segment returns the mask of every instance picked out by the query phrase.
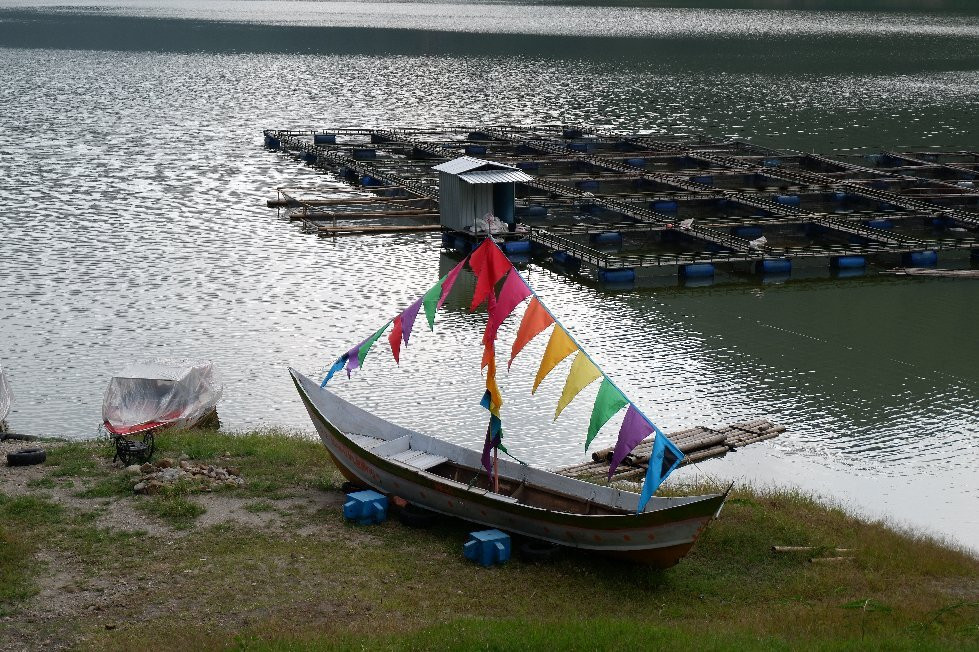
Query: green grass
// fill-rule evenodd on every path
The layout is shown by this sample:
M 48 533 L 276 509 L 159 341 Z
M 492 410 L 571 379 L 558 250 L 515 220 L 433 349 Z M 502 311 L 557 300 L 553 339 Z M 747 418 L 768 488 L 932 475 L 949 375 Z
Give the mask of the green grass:
M 30 550 L 21 538 L 15 535 L 0 524 L 0 617 L 4 617 L 13 605 L 28 598 L 36 593 L 36 588 L 30 574 L 29 562 Z
M 108 476 L 98 479 L 86 488 L 74 494 L 76 497 L 85 498 L 100 498 L 123 497 L 132 496 L 133 492 L 134 478 L 126 473 L 114 473 Z
M 448 518 L 425 530 L 405 528 L 394 519 L 370 528 L 345 523 L 340 513 L 339 475 L 318 443 L 269 432 L 240 436 L 188 431 L 159 437 L 163 455 L 240 468 L 247 488 L 222 491 L 219 499 L 251 513 L 275 512 L 280 516 L 260 526 L 231 521 L 204 527 L 200 518 L 212 497 L 185 483 L 153 496 L 133 496 L 125 473 L 108 466 L 104 446 L 77 451 L 79 475 L 36 485 L 28 496 L 0 496 L 0 536 L 6 556 L 27 562 L 28 574 L 0 575 L 10 589 L 0 590 L 0 606 L 16 618 L 2 627 L 22 627 L 17 610 L 34 590 L 37 565 L 29 562 L 32 550 L 71 561 L 77 570 L 79 591 L 106 583 L 139 586 L 139 601 L 117 600 L 113 617 L 123 625 L 106 631 L 103 617 L 82 611 L 64 621 L 76 636 L 86 636 L 85 648 L 134 649 L 153 639 L 189 649 L 525 649 L 843 649 L 979 649 L 979 560 L 936 540 L 856 518 L 843 509 L 795 492 L 742 488 L 734 490 L 720 518 L 707 529 L 686 560 L 666 571 L 633 566 L 569 549 L 549 563 L 528 563 L 515 559 L 501 567 L 482 569 L 462 558 L 461 546 L 472 526 Z M 103 515 L 120 506 L 133 507 L 153 520 L 145 528 L 159 535 L 104 526 Z M 812 564 L 808 559 L 837 547 L 854 548 L 853 559 L 833 564 Z M 73 478 L 91 507 L 51 499 Z M 772 545 L 816 546 L 816 553 L 773 554 Z M 298 496 L 288 507 L 276 501 L 286 495 Z
M 100 462 L 108 454 L 111 460 L 111 449 L 106 442 L 98 441 L 94 442 L 72 442 L 53 447 L 48 447 L 45 465 L 57 467 L 49 474 L 55 477 L 89 477 L 101 475 L 102 472 Z
M 176 459 L 185 454 L 192 460 L 210 462 L 225 467 L 236 467 L 247 481 L 243 488 L 232 490 L 259 497 L 277 499 L 291 496 L 295 489 L 321 488 L 339 486 L 343 480 L 330 461 L 321 442 L 299 438 L 279 430 L 264 430 L 235 435 L 220 432 L 191 430 L 160 434 L 157 439 L 158 453 L 157 458 L 169 456 Z
M 143 498 L 136 504 L 137 508 L 162 520 L 175 529 L 187 529 L 193 526 L 194 522 L 198 517 L 206 512 L 206 508 L 178 493 L 171 493 Z

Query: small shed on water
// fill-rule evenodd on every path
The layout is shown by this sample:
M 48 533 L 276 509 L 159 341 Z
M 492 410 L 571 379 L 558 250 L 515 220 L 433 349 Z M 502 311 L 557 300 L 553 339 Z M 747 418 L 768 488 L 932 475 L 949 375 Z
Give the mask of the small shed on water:
M 477 220 L 491 213 L 510 225 L 514 225 L 515 183 L 532 180 L 530 176 L 518 168 L 494 162 L 463 156 L 433 167 L 439 172 L 439 192 L 440 224 L 444 227 L 456 230 L 464 230 L 475 225 Z

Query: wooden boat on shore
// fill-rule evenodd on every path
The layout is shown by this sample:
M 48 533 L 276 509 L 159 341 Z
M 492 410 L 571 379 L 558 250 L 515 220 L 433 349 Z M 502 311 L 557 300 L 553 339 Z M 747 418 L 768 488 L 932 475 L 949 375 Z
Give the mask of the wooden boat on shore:
M 673 566 L 689 551 L 700 534 L 721 509 L 727 493 L 682 497 L 653 497 L 638 514 L 639 494 L 586 482 L 500 459 L 498 463 L 498 479 L 492 479 L 481 463 L 481 453 L 397 426 L 349 403 L 292 368 L 290 374 L 323 443 L 343 475 L 352 482 L 439 513 L 556 544 L 588 550 L 662 568 Z

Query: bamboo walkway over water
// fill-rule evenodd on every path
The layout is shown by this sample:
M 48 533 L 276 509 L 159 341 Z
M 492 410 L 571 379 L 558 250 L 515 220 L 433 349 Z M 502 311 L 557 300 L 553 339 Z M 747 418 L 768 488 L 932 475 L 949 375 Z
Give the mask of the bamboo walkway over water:
M 733 424 L 717 430 L 701 426 L 668 433 L 668 437 L 685 454 L 680 466 L 687 465 L 722 456 L 745 446 L 774 438 L 786 431 L 784 427 L 763 419 Z M 612 483 L 621 481 L 642 482 L 647 470 L 654 440 L 651 436 L 644 440 L 630 453 L 616 469 L 610 480 Z M 590 461 L 556 470 L 560 474 L 602 484 L 609 481 L 608 474 L 613 448 L 606 448 L 593 453 Z
M 683 138 L 552 125 L 527 127 L 501 126 L 419 129 L 337 129 L 326 131 L 266 130 L 266 146 L 293 153 L 308 163 L 333 173 L 365 194 L 357 198 L 315 198 L 300 190 L 283 188 L 269 204 L 320 235 L 438 231 L 439 188 L 433 166 L 466 155 L 519 167 L 533 177 L 517 187 L 517 214 L 536 253 L 550 252 L 563 260 L 605 271 L 674 266 L 681 272 L 728 263 L 753 265 L 757 270 L 787 269 L 795 259 L 828 258 L 833 266 L 862 266 L 868 257 L 906 266 L 934 265 L 940 252 L 966 251 L 973 262 L 979 259 L 979 154 L 972 152 L 885 152 L 836 158 L 815 154 L 771 149 L 736 140 Z

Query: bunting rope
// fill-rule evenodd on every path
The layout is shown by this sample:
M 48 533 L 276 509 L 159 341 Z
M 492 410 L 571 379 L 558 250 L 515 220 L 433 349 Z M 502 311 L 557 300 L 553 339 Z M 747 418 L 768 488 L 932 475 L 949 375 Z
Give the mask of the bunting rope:
M 576 353 L 555 411 L 555 421 L 580 392 L 600 377 L 601 383 L 592 411 L 585 443 L 586 451 L 603 426 L 623 408 L 627 408 L 613 453 L 608 474 L 609 481 L 619 463 L 649 434 L 656 434 L 637 512 L 641 512 L 653 493 L 683 458 L 683 454 L 666 436 L 621 390 L 602 370 L 554 315 L 493 240 L 489 237 L 422 296 L 372 335 L 336 359 L 320 386 L 324 388 L 338 370 L 346 369 L 348 377 L 355 370 L 362 367 L 371 348 L 389 326 L 394 325 L 388 338 L 396 364 L 400 365 L 401 345 L 407 346 L 419 311 L 423 308 L 430 330 L 434 330 L 436 312 L 444 304 L 466 262 L 477 279 L 470 307 L 471 312 L 486 302 L 488 318 L 482 341 L 484 348 L 480 369 L 486 369 L 486 389 L 480 404 L 491 413 L 482 458 L 483 466 L 490 472 L 490 451 L 497 449 L 512 457 L 502 444 L 502 424 L 500 412 L 503 402 L 496 379 L 495 341 L 501 325 L 526 298 L 532 299 L 525 311 L 512 346 L 507 368 L 528 343 L 553 324 L 553 329 L 533 384 L 532 395 L 555 367 L 573 353 Z M 498 297 L 494 288 L 505 278 Z

